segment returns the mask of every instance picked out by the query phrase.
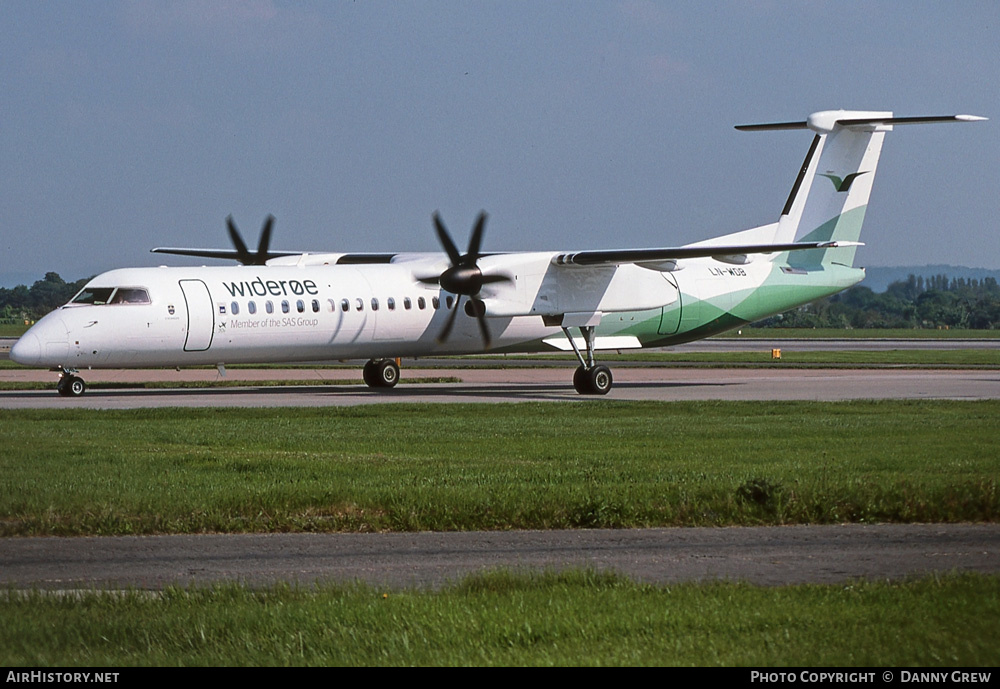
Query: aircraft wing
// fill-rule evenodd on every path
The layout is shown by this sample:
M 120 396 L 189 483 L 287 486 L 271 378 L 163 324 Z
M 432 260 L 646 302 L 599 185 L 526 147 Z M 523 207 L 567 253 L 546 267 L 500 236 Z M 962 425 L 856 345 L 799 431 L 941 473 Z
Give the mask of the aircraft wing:
M 151 253 L 158 253 L 187 256 L 221 259 L 239 260 L 245 255 L 236 249 L 202 249 L 159 247 L 150 250 Z M 298 255 L 302 252 L 297 252 L 267 251 L 267 259 L 284 256 Z
M 802 242 L 797 243 L 718 246 L 697 245 L 671 248 L 630 249 L 620 250 L 596 250 L 557 254 L 552 260 L 552 264 L 585 266 L 606 265 L 614 265 L 626 263 L 645 264 L 704 257 L 716 257 L 732 263 L 734 258 L 754 254 L 776 253 L 790 251 L 834 248 L 848 246 L 863 246 L 862 242 L 836 241 Z
M 157 253 L 217 259 L 230 259 L 243 263 L 246 259 L 245 253 L 235 249 L 200 249 L 160 247 L 151 249 L 151 253 Z M 353 265 L 383 263 L 388 263 L 398 254 L 392 253 L 348 253 L 339 255 L 335 262 L 342 265 L 347 264 Z M 308 255 L 309 252 L 291 251 L 278 251 L 268 250 L 264 258 L 258 260 L 256 256 L 249 264 L 262 265 L 267 261 L 275 258 Z

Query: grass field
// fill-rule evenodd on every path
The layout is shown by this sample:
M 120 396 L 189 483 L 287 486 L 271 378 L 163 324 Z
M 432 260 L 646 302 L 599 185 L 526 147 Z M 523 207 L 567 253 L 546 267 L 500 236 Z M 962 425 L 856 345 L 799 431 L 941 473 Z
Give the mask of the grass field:
M 995 368 L 1000 367 L 1000 349 L 911 350 L 847 351 L 795 351 L 794 346 L 782 345 L 780 361 L 773 359 L 769 346 L 763 345 L 760 352 L 678 352 L 666 351 L 613 354 L 607 353 L 600 356 L 601 361 L 607 362 L 622 361 L 644 361 L 667 365 L 695 364 L 767 367 L 826 366 L 878 367 L 883 366 L 912 367 L 972 367 Z
M 288 665 L 380 666 L 435 665 L 647 665 L 837 667 L 965 666 L 994 667 L 1000 663 L 996 639 L 1000 614 L 1000 578 L 968 574 L 895 583 L 874 582 L 765 588 L 733 583 L 643 586 L 615 576 L 581 572 L 535 575 L 497 572 L 473 576 L 440 592 L 382 591 L 363 586 L 250 590 L 233 584 L 203 589 L 170 589 L 160 593 L 0 594 L 0 664 L 7 666 L 93 666 L 117 669 L 137 665 L 281 666 Z
M 871 338 L 892 339 L 920 338 L 971 339 L 1000 339 L 1000 330 L 968 329 L 862 329 L 856 328 L 848 329 L 826 328 L 760 328 L 744 327 L 716 336 L 722 338 L 777 338 L 781 339 L 850 338 L 867 339 Z
M 595 401 L 586 405 L 525 404 L 489 405 L 378 405 L 335 409 L 0 410 L 0 535 L 59 535 L 293 531 L 386 531 L 866 522 L 996 521 L 1000 517 L 996 457 L 1000 436 L 1000 402 L 902 401 L 827 403 L 626 403 Z
M 596 401 L 587 404 L 383 405 L 337 409 L 177 409 L 122 411 L 50 410 L 0 412 L 0 535 L 488 529 L 902 521 L 906 522 L 996 521 L 1000 516 L 995 449 L 1000 438 L 1000 402 L 901 401 L 832 403 L 624 403 Z M 156 592 L 0 592 L 0 662 L 6 666 L 265 665 L 455 665 L 996 666 L 999 662 L 1000 576 L 958 575 L 911 580 L 767 588 L 734 583 L 651 586 L 596 572 L 532 573 L 502 571 L 475 575 L 440 591 L 381 590 L 361 585 L 251 589 L 234 584 Z

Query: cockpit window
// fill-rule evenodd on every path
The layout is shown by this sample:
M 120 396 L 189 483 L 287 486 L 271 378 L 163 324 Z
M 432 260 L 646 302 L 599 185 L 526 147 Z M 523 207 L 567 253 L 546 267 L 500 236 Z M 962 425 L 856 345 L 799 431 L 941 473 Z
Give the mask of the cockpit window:
M 135 288 L 118 288 L 115 292 L 110 303 L 115 304 L 150 304 L 150 299 L 148 293 L 145 289 Z
M 108 303 L 115 288 L 92 288 L 84 287 L 73 299 L 70 303 L 77 304 L 81 304 L 102 305 Z
M 93 305 L 116 304 L 151 304 L 147 289 L 141 288 L 130 288 L 122 287 L 118 288 L 86 287 L 72 299 L 71 304 L 86 304 Z

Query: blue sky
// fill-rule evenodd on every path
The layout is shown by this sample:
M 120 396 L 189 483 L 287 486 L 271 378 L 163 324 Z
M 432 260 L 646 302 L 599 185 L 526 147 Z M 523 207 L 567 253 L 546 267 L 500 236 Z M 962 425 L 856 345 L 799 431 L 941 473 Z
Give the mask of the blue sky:
M 892 110 L 898 115 L 975 114 L 993 118 L 987 123 L 899 128 L 887 137 L 858 257 L 860 265 L 958 264 L 999 269 L 1000 159 L 1000 2 L 978 2 L 649 2 L 642 0 L 563 2 L 367 2 L 248 0 L 59 2 L 7 0 L 0 5 L 0 274 L 28 282 L 53 269 L 69 280 L 122 266 L 185 262 L 147 253 L 154 246 L 228 247 L 223 221 L 230 212 L 252 245 L 266 213 L 276 215 L 274 248 L 313 251 L 437 251 L 430 215 L 438 209 L 461 246 L 479 209 L 490 212 L 486 250 L 617 248 L 678 245 L 776 220 L 809 143 L 808 132 L 739 133 L 734 124 L 801 119 L 814 110 L 841 108 Z

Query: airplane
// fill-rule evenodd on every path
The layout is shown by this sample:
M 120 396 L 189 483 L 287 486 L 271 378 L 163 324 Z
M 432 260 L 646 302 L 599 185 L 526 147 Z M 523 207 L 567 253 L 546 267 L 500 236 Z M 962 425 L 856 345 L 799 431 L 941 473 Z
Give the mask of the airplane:
M 597 352 L 669 346 L 708 337 L 844 290 L 860 282 L 866 273 L 853 264 L 885 133 L 899 125 L 986 120 L 975 115 L 895 117 L 891 111 L 817 111 L 801 121 L 736 126 L 741 131 L 808 130 L 814 135 L 777 222 L 678 247 L 574 251 L 486 252 L 482 250 L 486 213 L 477 216 L 466 251 L 460 252 L 437 212 L 432 221 L 444 253 L 313 253 L 270 250 L 273 215 L 265 220 L 255 252 L 247 247 L 230 215 L 226 222 L 234 249 L 152 248 L 152 252 L 238 261 L 237 266 L 124 268 L 96 275 L 70 302 L 40 319 L 12 347 L 9 357 L 20 364 L 50 368 L 59 373 L 58 393 L 73 398 L 87 390 L 80 369 L 215 365 L 223 376 L 226 364 L 310 362 L 367 358 L 362 378 L 372 389 L 389 390 L 399 381 L 399 358 L 483 353 L 574 352 L 578 363 L 572 383 L 579 394 L 606 395 L 614 385 L 611 369 L 597 362 Z

